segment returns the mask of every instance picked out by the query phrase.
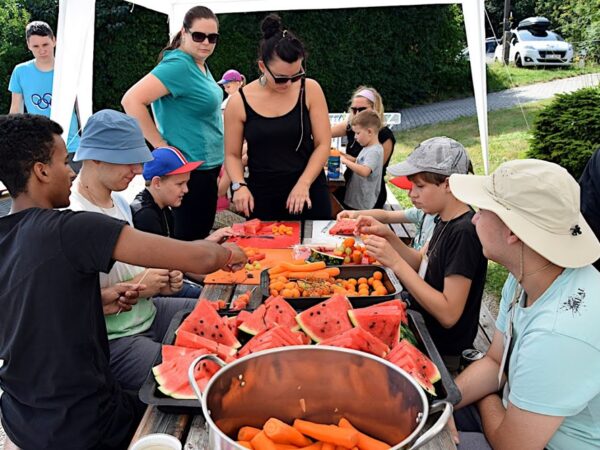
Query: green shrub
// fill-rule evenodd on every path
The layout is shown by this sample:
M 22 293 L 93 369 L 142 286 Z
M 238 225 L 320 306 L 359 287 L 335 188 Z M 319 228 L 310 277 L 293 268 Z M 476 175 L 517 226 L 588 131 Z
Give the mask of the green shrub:
M 600 146 L 600 88 L 586 88 L 567 94 L 563 94 L 556 96 L 555 100 L 540 113 L 534 123 L 534 128 L 528 157 L 546 160 L 559 164 L 565 168 L 578 180 L 587 162 L 594 150 Z

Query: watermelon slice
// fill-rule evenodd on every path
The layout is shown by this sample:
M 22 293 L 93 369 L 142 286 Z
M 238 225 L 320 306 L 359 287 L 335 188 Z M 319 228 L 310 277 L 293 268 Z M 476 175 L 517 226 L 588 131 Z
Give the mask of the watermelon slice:
M 239 348 L 241 345 L 228 326 L 224 325 L 223 321 L 217 312 L 208 300 L 204 299 L 200 299 L 194 309 L 190 314 L 182 323 L 176 332 L 183 331 L 187 331 L 224 345 Z
M 352 236 L 354 233 L 356 227 L 357 221 L 356 219 L 352 219 L 344 218 L 345 219 L 338 220 L 335 224 L 328 232 L 332 235 L 348 235 Z
M 196 397 L 190 384 L 189 385 L 188 374 L 189 366 L 196 357 L 209 353 L 203 349 L 199 349 L 185 355 L 164 362 L 156 366 L 152 370 L 158 384 L 158 389 L 166 395 L 179 399 L 195 399 Z M 210 361 L 206 361 L 197 366 L 195 373 L 195 378 L 202 392 L 203 392 L 211 377 L 220 369 L 218 365 Z
M 389 347 L 376 337 L 361 328 L 352 328 L 339 335 L 323 340 L 318 345 L 328 345 L 352 349 L 366 352 L 383 358 L 389 351 Z
M 393 347 L 400 339 L 400 326 L 403 316 L 403 311 L 389 305 L 381 307 L 374 307 L 355 309 L 348 311 L 349 318 L 356 327 L 360 327 L 367 331 L 382 341 L 389 347 Z
M 323 340 L 340 334 L 352 328 L 353 328 L 347 313 L 352 307 L 347 297 L 340 294 L 336 294 L 329 299 L 314 306 L 297 315 L 296 320 L 304 332 L 314 341 L 318 343 Z
M 407 304 L 403 301 L 399 299 L 395 299 L 384 302 L 374 305 L 370 307 L 389 307 L 391 306 L 396 307 L 403 312 L 402 323 L 408 325 L 407 306 Z
M 430 359 L 407 340 L 402 340 L 392 349 L 385 359 L 410 373 L 423 388 L 432 395 L 436 395 L 433 383 L 437 382 L 441 377 L 439 370 Z
M 257 235 L 262 226 L 261 220 L 257 219 L 253 219 L 248 221 L 247 221 L 243 224 L 244 232 L 247 235 Z
M 193 348 L 180 346 L 163 344 L 161 350 L 162 362 L 164 362 L 179 358 L 179 357 L 189 355 L 193 353 L 197 353 L 198 348 Z
M 265 322 L 265 317 L 267 310 L 266 306 L 262 303 L 258 308 L 247 317 L 238 327 L 238 329 L 248 334 L 252 335 L 256 335 L 267 329 Z
M 219 344 L 214 341 L 183 330 L 180 330 L 177 334 L 175 342 L 175 346 L 207 350 L 210 353 L 215 354 L 225 361 L 228 362 L 234 359 L 232 357 L 236 354 L 236 349 L 232 347 Z
M 280 347 L 289 346 L 288 342 L 282 338 L 279 329 L 283 327 L 277 327 L 268 330 L 264 330 L 252 338 L 239 350 L 238 355 L 240 357 L 263 350 Z
M 264 322 L 267 328 L 271 328 L 277 324 L 278 325 L 291 329 L 297 325 L 295 318 L 297 312 L 280 296 L 275 297 L 271 296 L 264 303 L 267 310 L 264 318 Z

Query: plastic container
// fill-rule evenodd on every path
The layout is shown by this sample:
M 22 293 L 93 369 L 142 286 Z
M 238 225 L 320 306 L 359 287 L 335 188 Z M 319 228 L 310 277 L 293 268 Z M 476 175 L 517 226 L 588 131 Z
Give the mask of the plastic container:
M 330 155 L 328 159 L 327 172 L 327 177 L 330 179 L 337 179 L 341 177 L 340 167 L 341 163 L 340 152 L 335 149 L 330 150 Z

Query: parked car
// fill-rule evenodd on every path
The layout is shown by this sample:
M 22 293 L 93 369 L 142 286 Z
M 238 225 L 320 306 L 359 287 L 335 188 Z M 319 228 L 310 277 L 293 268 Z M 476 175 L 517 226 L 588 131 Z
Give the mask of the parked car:
M 491 38 L 486 38 L 485 43 L 485 51 L 486 63 L 490 63 L 494 61 L 494 54 L 495 50 L 499 43 L 494 37 L 489 37 Z M 467 47 L 460 52 L 462 56 L 469 60 L 469 51 Z
M 509 62 L 514 62 L 516 66 L 520 67 L 531 66 L 567 66 L 572 63 L 573 55 L 573 46 L 565 41 L 562 37 L 553 31 L 549 31 L 550 23 L 548 19 L 541 17 L 533 17 L 521 21 L 517 27 L 511 31 L 509 55 Z M 495 49 L 494 61 L 503 61 L 503 46 L 501 42 Z

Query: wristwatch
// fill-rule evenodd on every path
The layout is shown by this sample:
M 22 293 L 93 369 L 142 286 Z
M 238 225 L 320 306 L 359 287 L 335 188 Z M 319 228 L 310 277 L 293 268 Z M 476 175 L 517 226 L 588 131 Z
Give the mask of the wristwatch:
M 231 190 L 234 192 L 235 192 L 241 188 L 242 186 L 246 186 L 247 188 L 247 184 L 243 182 L 233 182 L 231 186 Z

